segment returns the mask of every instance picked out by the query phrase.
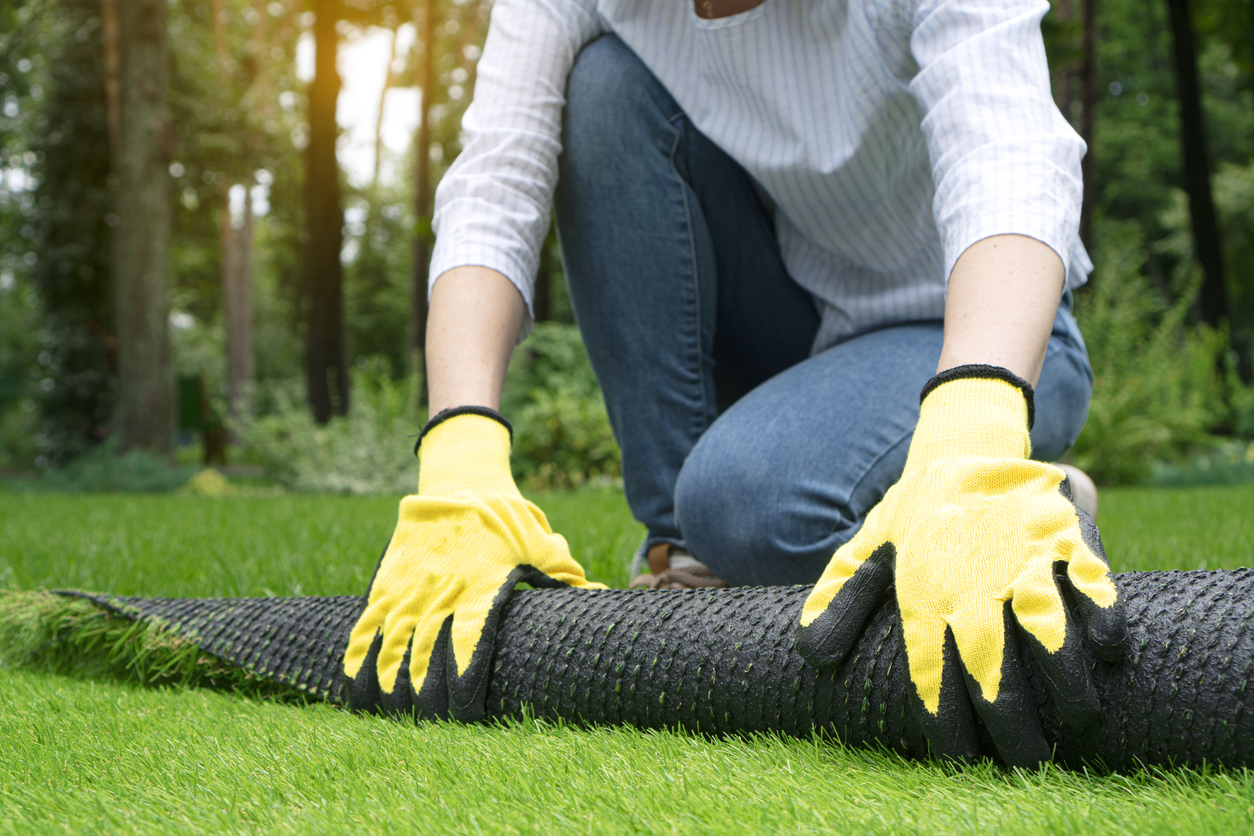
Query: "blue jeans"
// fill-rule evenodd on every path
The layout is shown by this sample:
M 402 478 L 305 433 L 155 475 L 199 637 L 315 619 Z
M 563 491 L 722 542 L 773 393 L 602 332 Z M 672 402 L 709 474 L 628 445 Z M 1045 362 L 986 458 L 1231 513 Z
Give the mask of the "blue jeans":
M 556 214 L 573 306 L 622 451 L 626 496 L 635 517 L 648 528 L 648 546 L 662 541 L 684 546 L 730 585 L 812 583 L 901 473 L 918 413 L 919 392 L 936 370 L 943 337 L 942 321 L 887 326 L 811 353 L 820 318 L 813 298 L 790 278 L 780 254 L 769 209 L 748 174 L 697 130 L 654 76 L 618 38 L 606 35 L 583 48 L 568 79 Z M 1035 399 L 1034 456 L 1052 461 L 1074 442 L 1087 416 L 1093 378 L 1080 334 L 1065 304 L 1055 321 Z

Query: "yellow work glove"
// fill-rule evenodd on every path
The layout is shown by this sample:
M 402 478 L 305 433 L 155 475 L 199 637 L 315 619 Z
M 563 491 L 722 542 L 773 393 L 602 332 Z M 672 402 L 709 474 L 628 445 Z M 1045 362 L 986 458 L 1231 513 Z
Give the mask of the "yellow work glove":
M 518 582 L 538 587 L 605 587 L 589 583 L 562 536 L 553 533 L 542 511 L 521 496 L 509 468 L 510 426 L 497 412 L 478 406 L 443 411 L 428 423 L 419 439 L 419 493 L 401 500 L 397 527 L 371 581 L 367 606 L 351 633 L 342 666 L 349 683 L 349 705 L 354 709 L 471 722 L 483 719 L 489 671 L 500 614 Z
M 1020 650 L 1025 644 L 1039 665 L 1064 722 L 1083 727 L 1101 712 L 1075 619 L 1081 621 L 1096 651 L 1105 658 L 1118 658 L 1126 630 L 1126 617 L 1093 521 L 1071 502 L 1070 485 L 1060 468 L 1030 459 L 1032 387 L 1003 368 L 965 365 L 937 375 L 923 390 L 920 414 L 901 479 L 869 513 L 860 531 L 837 551 L 803 607 L 797 649 L 814 667 L 832 668 L 843 660 L 890 584 L 895 583 L 909 673 L 918 699 L 912 702 L 934 753 L 964 761 L 979 756 L 979 739 L 972 707 L 1007 764 L 1031 766 L 1050 758 L 1037 708 L 1026 689 Z

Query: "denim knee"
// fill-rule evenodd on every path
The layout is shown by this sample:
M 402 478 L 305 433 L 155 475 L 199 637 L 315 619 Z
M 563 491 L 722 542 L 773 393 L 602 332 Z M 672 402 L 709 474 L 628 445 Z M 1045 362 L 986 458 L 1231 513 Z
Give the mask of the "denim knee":
M 734 458 L 723 458 L 718 463 L 699 453 L 699 445 L 684 463 L 677 480 L 674 501 L 676 524 L 682 534 L 690 552 L 706 563 L 721 577 L 728 567 L 742 565 L 762 555 L 762 541 L 768 537 L 763 526 L 755 524 L 759 517 L 753 510 L 738 509 L 743 501 L 738 489 L 749 476 Z
M 786 474 L 758 460 L 756 456 L 729 455 L 730 451 L 702 440 L 688 457 L 678 477 L 675 495 L 675 521 L 690 552 L 730 585 L 777 585 L 815 583 L 833 552 L 838 538 L 850 527 L 837 519 L 842 509 L 828 504 L 826 520 L 806 513 L 808 504 L 798 495 L 805 491 Z
M 1074 444 L 1086 421 L 1092 396 L 1093 375 L 1078 327 L 1068 312 L 1060 310 L 1036 389 L 1035 404 L 1036 421 L 1031 433 L 1033 457 L 1039 460 L 1052 461 L 1060 457 Z
M 642 139 L 647 142 L 656 136 L 656 127 L 682 112 L 656 78 L 632 51 L 615 35 L 605 35 L 587 44 L 578 55 L 568 77 L 564 115 L 563 152 L 566 166 L 585 167 L 592 173 L 604 166 L 617 166 L 638 154 Z

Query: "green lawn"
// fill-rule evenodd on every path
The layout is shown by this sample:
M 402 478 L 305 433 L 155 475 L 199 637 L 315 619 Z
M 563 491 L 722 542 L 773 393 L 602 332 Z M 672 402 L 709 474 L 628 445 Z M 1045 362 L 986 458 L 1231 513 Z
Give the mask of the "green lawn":
M 689 735 L 616 729 L 583 730 L 530 723 L 495 728 L 405 724 L 350 715 L 324 706 L 293 707 L 203 691 L 86 681 L 29 670 L 3 670 L 0 684 L 0 833 L 125 832 L 465 832 L 820 832 L 1201 833 L 1254 831 L 1254 773 L 1237 770 L 1159 772 L 1133 776 L 1092 776 L 1049 768 L 1038 773 L 1010 772 L 986 765 L 963 771 L 810 741 L 765 738 L 714 741 Z M 293 496 L 223 498 L 23 495 L 0 494 L 0 588 L 75 587 L 145 596 L 361 593 L 394 521 L 395 500 Z M 1115 570 L 1238 566 L 1254 563 L 1254 488 L 1104 491 L 1101 524 Z M 539 497 L 539 501 L 594 579 L 622 586 L 626 561 L 641 537 L 617 492 Z

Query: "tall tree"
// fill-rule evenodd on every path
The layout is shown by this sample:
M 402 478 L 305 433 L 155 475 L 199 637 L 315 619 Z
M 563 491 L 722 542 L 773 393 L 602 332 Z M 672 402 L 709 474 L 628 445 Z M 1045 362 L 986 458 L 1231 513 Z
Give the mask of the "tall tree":
M 309 142 L 307 147 L 305 285 L 308 302 L 305 362 L 309 402 L 316 420 L 325 423 L 333 413 L 345 414 L 348 406 L 349 385 L 344 313 L 343 271 L 340 258 L 343 230 L 343 211 L 336 154 L 336 106 L 341 84 L 337 66 L 338 42 L 337 23 L 343 12 L 341 0 L 313 0 L 314 17 L 315 73 L 309 87 Z
M 399 21 L 392 19 L 385 24 L 390 31 L 389 54 L 384 79 L 379 98 L 374 133 L 374 155 L 371 188 L 372 192 L 377 192 L 378 188 L 383 147 L 382 133 L 387 97 L 393 86 L 395 78 L 394 66 L 397 58 L 397 42 L 399 38 Z M 375 211 L 377 201 L 372 198 L 370 210 Z
M 60 0 L 56 3 L 0 4 L 0 82 L 7 107 L 18 106 L 18 116 L 0 119 L 0 158 L 10 167 L 17 154 L 32 175 L 33 191 L 8 190 L 8 204 L 0 208 L 0 231 L 10 230 L 0 245 L 0 266 L 26 276 L 38 291 L 38 308 L 31 311 L 38 325 L 36 356 L 29 356 L 38 409 L 38 432 L 33 440 L 39 466 L 58 466 L 106 438 L 116 385 L 113 374 L 116 341 L 112 333 L 109 299 L 110 248 L 113 194 L 110 190 L 109 140 L 101 21 L 101 0 Z M 11 345 L 21 337 L 9 331 L 3 339 Z M 10 437 L 2 442 L 7 445 L 21 440 Z M 14 328 L 12 319 L 0 328 Z
M 1082 60 L 1080 75 L 1082 108 L 1080 133 L 1088 148 L 1082 163 L 1082 175 L 1084 187 L 1080 225 L 1081 240 L 1090 252 L 1094 252 L 1093 217 L 1097 201 L 1097 164 L 1095 148 L 1098 84 L 1098 65 L 1097 44 L 1099 37 L 1098 0 L 1084 0 Z
M 1223 270 L 1222 247 L 1210 181 L 1210 171 L 1192 22 L 1188 0 L 1167 0 L 1173 37 L 1185 188 L 1188 195 L 1195 256 L 1202 267 L 1204 276 L 1200 299 L 1201 318 L 1212 326 L 1227 318 L 1226 286 Z
M 116 213 L 112 252 L 113 311 L 117 342 L 118 395 L 112 423 L 120 451 L 141 448 L 164 453 L 172 448 L 174 431 L 174 397 L 168 297 L 171 202 L 168 172 L 173 137 L 167 109 L 166 1 L 162 0 L 104 0 L 108 4 L 116 3 L 118 74 L 118 145 L 112 152 L 114 174 L 117 178 Z
M 421 92 L 419 122 L 415 139 L 415 166 L 414 213 L 419 225 L 414 241 L 412 307 L 410 320 L 409 343 L 411 358 L 424 350 L 426 333 L 428 274 L 431 252 L 431 188 L 430 161 L 432 108 L 435 96 L 436 0 L 421 0 L 422 11 L 416 16 L 419 27 L 418 43 L 421 49 L 417 69 L 417 84 Z
M 242 49 L 242 60 L 236 61 L 227 29 L 231 16 L 223 0 L 213 0 L 213 38 L 219 81 L 238 109 L 257 111 L 257 117 L 241 119 L 230 127 L 232 155 L 220 162 L 226 170 L 220 190 L 221 204 L 219 247 L 223 318 L 226 338 L 226 396 L 230 417 L 238 423 L 244 416 L 243 398 L 254 377 L 253 265 L 254 220 L 251 191 L 266 141 L 262 120 L 273 118 L 275 106 L 269 69 L 270 38 L 281 29 L 277 25 L 270 31 L 268 11 L 263 0 L 252 0 L 253 24 Z M 243 206 L 238 215 L 232 212 L 230 195 L 237 185 L 244 190 Z M 283 15 L 291 15 L 290 5 Z
M 227 361 L 226 366 L 227 402 L 231 418 L 238 421 L 243 417 L 244 408 L 243 399 L 254 374 L 253 339 L 253 293 L 252 260 L 254 232 L 254 218 L 250 180 L 241 185 L 245 191 L 238 226 L 230 205 L 230 185 L 224 184 L 223 209 L 221 220 L 221 268 L 223 288 L 223 319 L 225 324 Z
M 1065 118 L 1070 120 L 1073 114 L 1074 94 L 1073 83 L 1078 71 L 1080 33 L 1082 32 L 1082 21 L 1077 18 L 1075 0 L 1053 0 L 1050 13 L 1042 22 L 1042 30 L 1051 71 L 1051 80 L 1055 101 Z

